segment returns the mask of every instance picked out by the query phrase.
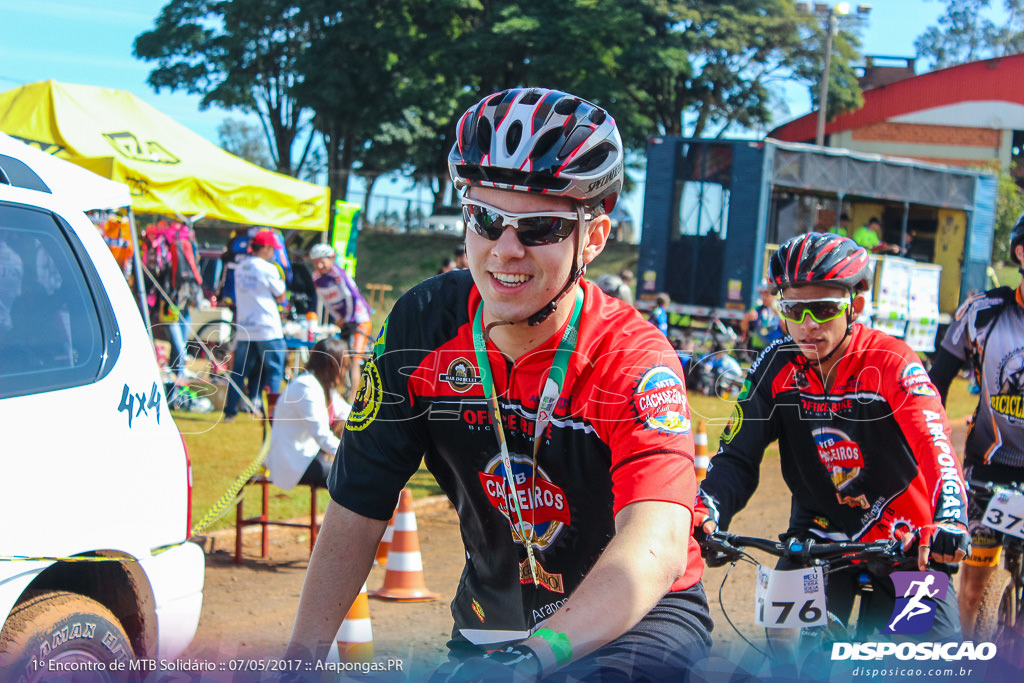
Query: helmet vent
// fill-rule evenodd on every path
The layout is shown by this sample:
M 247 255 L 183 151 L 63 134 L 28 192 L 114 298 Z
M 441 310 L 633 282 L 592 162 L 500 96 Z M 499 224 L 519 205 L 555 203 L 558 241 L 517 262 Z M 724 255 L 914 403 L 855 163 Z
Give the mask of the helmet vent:
M 540 93 L 535 90 L 530 90 L 523 97 L 520 101 L 521 104 L 526 105 L 532 105 L 536 103 L 541 97 Z
M 559 100 L 554 107 L 554 112 L 559 115 L 568 116 L 575 112 L 581 102 L 574 98 L 566 96 Z
M 569 154 L 578 147 L 583 144 L 586 140 L 594 132 L 589 126 L 577 126 L 572 132 L 559 151 L 559 156 L 564 157 Z
M 607 114 L 604 110 L 595 108 L 591 112 L 587 118 L 591 122 L 596 126 L 598 126 L 606 120 Z
M 522 138 L 523 127 L 521 121 L 515 121 L 510 125 L 505 137 L 505 139 L 507 154 L 512 155 L 515 153 L 518 148 Z
M 482 117 L 478 120 L 477 135 L 477 144 L 482 154 L 488 154 L 490 150 L 492 135 L 491 122 L 486 118 Z
M 561 139 L 563 130 L 557 128 L 553 128 L 543 133 L 538 139 L 530 155 L 531 160 L 536 160 L 542 158 L 548 154 L 557 142 Z
M 589 151 L 582 156 L 566 170 L 576 173 L 587 173 L 601 166 L 614 151 L 614 147 L 608 143 L 604 143 L 594 149 Z

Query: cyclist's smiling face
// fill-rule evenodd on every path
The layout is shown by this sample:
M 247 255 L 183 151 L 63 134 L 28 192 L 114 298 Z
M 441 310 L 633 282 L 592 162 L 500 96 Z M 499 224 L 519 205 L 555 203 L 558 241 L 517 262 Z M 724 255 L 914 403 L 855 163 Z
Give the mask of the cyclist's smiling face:
M 809 313 L 805 313 L 802 322 L 798 323 L 783 319 L 784 325 L 804 356 L 811 360 L 815 360 L 825 357 L 841 343 L 845 347 L 851 340 L 846 336 L 847 316 L 845 310 L 842 315 L 822 323 L 816 322 Z M 795 288 L 786 288 L 782 290 L 782 298 L 808 300 L 850 297 L 846 289 L 816 285 L 809 285 Z M 853 317 L 863 308 L 863 297 L 857 297 L 854 302 Z M 836 352 L 829 360 L 837 361 L 845 349 Z
M 561 242 L 539 246 L 524 247 L 513 230 L 506 228 L 496 241 L 490 241 L 470 228 L 467 232 L 466 245 L 470 271 L 483 299 L 485 322 L 497 320 L 520 321 L 529 317 L 547 304 L 564 285 L 569 275 L 579 235 L 579 229 Z M 483 202 L 497 209 L 515 213 L 575 212 L 575 206 L 569 199 L 532 193 L 508 191 L 474 186 L 469 191 L 469 198 Z M 559 306 L 554 319 L 562 318 L 559 314 L 570 310 L 572 306 Z M 588 247 L 584 252 L 584 262 L 591 260 L 596 254 L 591 255 Z

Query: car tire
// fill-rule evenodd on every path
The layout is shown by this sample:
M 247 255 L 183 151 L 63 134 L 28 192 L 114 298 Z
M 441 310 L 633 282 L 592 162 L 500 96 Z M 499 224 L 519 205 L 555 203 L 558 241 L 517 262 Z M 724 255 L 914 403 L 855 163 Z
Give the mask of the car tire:
M 55 678 L 97 681 L 123 681 L 135 675 L 130 673 L 135 657 L 129 638 L 115 616 L 99 602 L 75 593 L 59 591 L 38 593 L 16 606 L 9 615 L 0 635 L 0 680 L 36 682 Z

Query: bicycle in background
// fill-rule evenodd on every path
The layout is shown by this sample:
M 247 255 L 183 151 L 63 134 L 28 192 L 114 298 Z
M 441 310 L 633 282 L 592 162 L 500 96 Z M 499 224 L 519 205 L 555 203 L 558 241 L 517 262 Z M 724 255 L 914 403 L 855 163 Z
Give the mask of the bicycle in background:
M 1003 571 L 995 571 L 984 588 L 973 633 L 976 641 L 994 642 L 1000 650 L 1016 650 L 1020 656 L 1024 650 L 1024 560 L 1024 484 L 1003 485 L 971 479 L 968 492 L 985 511 L 981 521 L 988 527 L 1002 533 Z

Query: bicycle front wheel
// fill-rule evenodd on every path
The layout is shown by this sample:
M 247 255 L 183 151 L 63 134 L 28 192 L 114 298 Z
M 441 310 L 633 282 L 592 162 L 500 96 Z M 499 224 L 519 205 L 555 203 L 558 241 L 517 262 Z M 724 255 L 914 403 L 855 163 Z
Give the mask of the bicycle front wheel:
M 974 630 L 974 638 L 976 642 L 995 642 L 1002 634 L 1005 628 L 1013 626 L 1017 612 L 1017 600 L 1011 575 L 1000 567 L 990 578 L 983 591 L 979 606 L 977 619 Z

